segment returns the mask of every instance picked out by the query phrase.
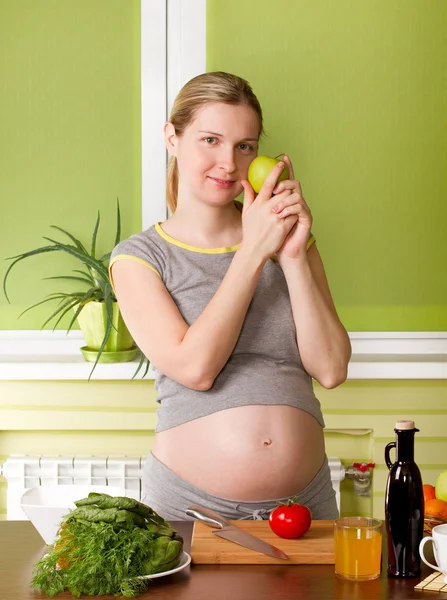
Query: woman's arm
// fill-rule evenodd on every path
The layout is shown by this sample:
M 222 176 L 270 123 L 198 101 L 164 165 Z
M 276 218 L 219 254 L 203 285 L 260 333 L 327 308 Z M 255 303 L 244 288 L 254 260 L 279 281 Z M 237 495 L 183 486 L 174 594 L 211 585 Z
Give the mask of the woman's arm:
M 339 319 L 332 299 L 322 261 L 315 243 L 307 251 L 295 259 L 282 258 L 281 264 L 288 286 L 297 336 L 297 342 L 302 362 L 307 372 L 325 388 L 333 388 L 346 381 L 348 363 L 351 356 L 351 346 L 348 334 Z
M 286 277 L 290 296 L 297 337 L 297 342 L 302 362 L 307 372 L 326 388 L 332 388 L 346 381 L 348 364 L 351 356 L 351 346 L 348 334 L 339 319 L 330 292 L 322 261 L 314 242 L 308 249 L 309 237 L 311 235 L 312 215 L 303 196 L 300 182 L 294 179 L 293 166 L 288 155 L 283 157 L 288 166 L 291 179 L 280 182 L 273 191 L 277 194 L 273 209 L 281 219 L 294 213 L 299 218 L 276 255 Z M 288 190 L 291 196 L 278 198 Z
M 203 311 L 190 327 L 185 321 L 159 276 L 146 266 L 131 260 L 117 260 L 112 266 L 115 291 L 124 320 L 139 347 L 157 369 L 169 377 L 188 387 L 199 390 L 208 390 L 227 361 L 235 346 L 264 264 L 279 248 L 298 219 L 294 215 L 279 220 L 271 210 L 272 191 L 283 167 L 280 162 L 268 176 L 257 198 L 247 180 L 241 181 L 245 191 L 242 215 L 243 239 L 217 291 Z
M 115 291 L 124 320 L 137 345 L 159 371 L 187 387 L 203 391 L 212 387 L 215 378 L 224 366 L 233 350 L 239 336 L 248 307 L 252 299 L 264 262 L 258 260 L 250 253 L 240 249 L 236 253 L 222 282 L 212 299 L 191 327 L 185 322 L 176 305 L 160 278 L 146 266 L 131 260 L 119 260 L 112 265 Z

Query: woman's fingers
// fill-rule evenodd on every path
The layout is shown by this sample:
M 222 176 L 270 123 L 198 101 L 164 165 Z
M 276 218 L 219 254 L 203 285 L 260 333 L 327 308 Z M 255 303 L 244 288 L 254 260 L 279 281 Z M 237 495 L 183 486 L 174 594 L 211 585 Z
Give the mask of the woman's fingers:
M 287 166 L 289 170 L 289 176 L 290 180 L 294 180 L 294 172 L 292 163 L 288 155 L 284 154 L 283 157 L 283 159 Z
M 293 193 L 289 193 L 287 194 L 283 193 L 280 198 L 277 198 L 272 207 L 272 212 L 279 213 L 284 209 L 289 206 L 296 204 L 304 200 L 297 192 Z
M 300 201 L 301 196 L 295 192 L 296 193 L 290 194 L 282 194 L 281 197 L 276 200 L 273 204 L 272 208 L 272 212 L 280 213 L 286 206 L 290 206 Z
M 278 214 L 278 217 L 283 218 L 293 215 L 298 215 L 302 217 L 306 216 L 310 218 L 310 214 L 309 212 L 303 205 L 299 204 L 294 205 L 286 208 Z
M 306 202 L 305 200 L 301 195 L 301 202 L 306 208 L 309 212 L 309 213 L 311 212 L 309 207 Z
M 301 194 L 302 194 L 302 189 L 299 181 L 289 179 L 291 180 L 284 180 L 278 183 L 273 190 L 273 194 L 278 194 L 286 190 L 292 190 L 296 191 Z
M 282 207 L 277 211 L 275 211 L 278 217 L 283 218 L 292 215 L 298 215 L 301 217 L 307 217 L 311 220 L 311 213 L 303 199 L 301 197 L 301 201 L 297 201 L 286 205 Z
M 273 193 L 273 189 L 275 188 L 277 181 L 284 167 L 284 163 L 279 161 L 274 167 L 267 176 L 257 197 L 257 199 L 262 200 L 268 200 L 272 197 Z
M 243 213 L 245 213 L 247 210 L 253 203 L 255 199 L 255 193 L 252 187 L 248 181 L 249 180 L 242 180 L 241 183 L 244 189 Z

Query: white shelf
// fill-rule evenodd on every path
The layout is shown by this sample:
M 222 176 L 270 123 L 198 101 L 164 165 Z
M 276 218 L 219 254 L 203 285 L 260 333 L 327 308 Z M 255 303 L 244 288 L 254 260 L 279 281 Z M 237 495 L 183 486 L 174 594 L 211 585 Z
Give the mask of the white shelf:
M 393 379 L 447 379 L 447 332 L 352 332 L 350 336 L 353 349 L 353 353 L 348 372 L 348 380 Z M 37 380 L 41 381 L 66 380 L 88 380 L 93 364 L 84 361 L 79 349 L 84 343 L 81 331 L 73 331 L 66 335 L 64 331 L 0 331 L 0 381 Z M 138 359 L 131 362 L 115 364 L 98 364 L 90 380 L 131 380 L 138 364 Z M 150 368 L 144 380 L 154 380 L 154 371 Z M 135 379 L 139 381 L 142 377 L 144 366 Z

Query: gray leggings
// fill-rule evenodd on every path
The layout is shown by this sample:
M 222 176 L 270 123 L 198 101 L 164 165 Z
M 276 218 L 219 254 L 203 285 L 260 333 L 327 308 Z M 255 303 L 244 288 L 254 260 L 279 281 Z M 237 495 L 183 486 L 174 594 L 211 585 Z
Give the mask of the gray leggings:
M 286 502 L 290 497 L 260 501 L 247 502 L 218 497 L 190 483 L 176 474 L 150 453 L 147 458 L 143 471 L 143 492 L 142 501 L 151 507 L 166 520 L 194 520 L 185 514 L 186 509 L 193 505 L 207 507 L 214 510 L 226 519 L 237 520 L 268 520 L 269 513 L 281 502 Z M 326 456 L 323 465 L 313 479 L 304 489 L 300 490 L 298 502 L 307 506 L 311 511 L 313 519 L 321 520 L 334 519 L 339 516 L 334 490 L 331 481 L 327 457 Z

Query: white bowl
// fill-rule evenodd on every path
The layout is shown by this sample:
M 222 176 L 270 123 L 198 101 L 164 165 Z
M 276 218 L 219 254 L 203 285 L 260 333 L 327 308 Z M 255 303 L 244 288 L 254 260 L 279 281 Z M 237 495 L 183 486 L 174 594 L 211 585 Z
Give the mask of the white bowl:
M 127 490 L 118 486 L 86 485 L 44 485 L 31 488 L 22 494 L 20 501 L 20 506 L 44 540 L 46 544 L 51 544 L 54 540 L 63 517 L 68 514 L 71 510 L 77 508 L 73 501 L 82 499 L 88 496 L 90 492 L 106 493 L 112 496 L 126 496 L 133 497 L 132 490 Z

